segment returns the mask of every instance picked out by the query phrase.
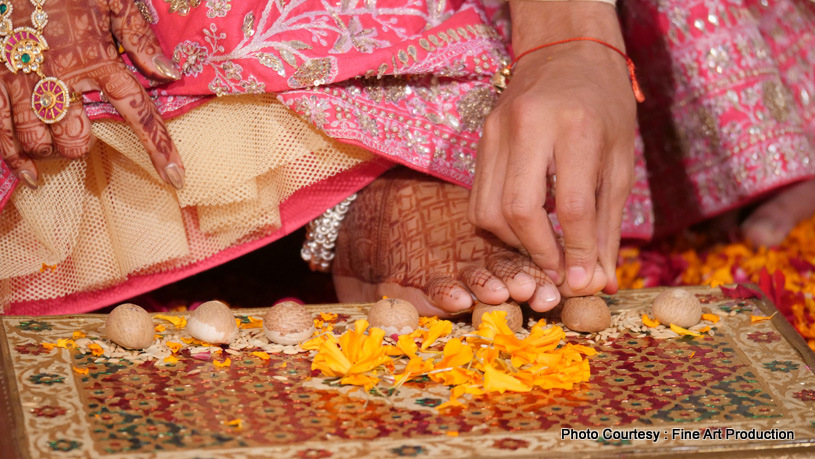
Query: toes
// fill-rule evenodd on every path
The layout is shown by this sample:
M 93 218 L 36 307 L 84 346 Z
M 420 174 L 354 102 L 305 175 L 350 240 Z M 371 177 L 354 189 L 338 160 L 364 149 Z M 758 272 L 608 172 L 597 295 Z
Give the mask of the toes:
M 530 307 L 536 311 L 543 312 L 552 309 L 560 303 L 561 297 L 561 293 L 558 288 L 550 278 L 529 258 L 519 254 L 512 257 L 507 257 L 509 262 L 515 266 L 520 268 L 522 274 L 532 280 L 533 292 L 527 301 Z M 518 279 L 518 275 L 516 275 L 516 280 Z
M 548 281 L 542 285 L 538 286 L 533 295 L 528 302 L 529 306 L 534 310 L 540 312 L 544 312 L 552 309 L 560 303 L 561 295 L 557 287 L 552 282 Z
M 786 236 L 795 226 L 800 221 L 811 216 L 815 210 L 815 201 L 811 198 L 815 191 L 815 180 L 809 180 L 794 185 L 783 190 L 759 206 L 741 225 L 744 236 L 755 244 L 765 246 L 772 246 L 780 244 Z
M 499 304 L 508 300 L 510 296 L 510 292 L 505 284 L 489 270 L 483 267 L 476 268 L 466 268 L 460 272 L 460 279 L 481 302 L 489 304 Z
M 523 302 L 529 300 L 535 292 L 538 286 L 535 279 L 530 275 L 523 271 L 523 266 L 507 256 L 501 256 L 499 257 L 492 257 L 487 264 L 487 269 L 500 279 L 509 291 L 509 296 L 517 302 Z M 484 300 L 476 294 L 483 303 Z
M 473 304 L 473 297 L 463 284 L 448 276 L 432 276 L 427 284 L 425 292 L 433 305 L 440 309 L 449 313 L 456 313 L 470 308 Z
M 381 283 L 376 285 L 376 293 L 375 297 L 367 300 L 369 302 L 373 302 L 384 297 L 397 298 L 407 301 L 414 305 L 420 316 L 432 317 L 430 316 L 447 317 L 452 313 L 436 306 L 423 290 L 412 287 L 405 287 L 398 284 L 390 283 Z

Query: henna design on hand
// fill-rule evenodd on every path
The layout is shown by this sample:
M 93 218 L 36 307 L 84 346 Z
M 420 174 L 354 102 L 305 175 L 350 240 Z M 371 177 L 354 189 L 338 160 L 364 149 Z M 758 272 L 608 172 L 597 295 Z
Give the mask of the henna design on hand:
M 181 161 L 157 109 L 144 90 L 120 59 L 112 34 L 116 36 L 138 68 L 153 80 L 166 81 L 175 78 L 164 69 L 159 69 L 153 60 L 163 55 L 158 41 L 134 3 L 129 0 L 48 0 L 44 7 L 49 20 L 42 32 L 50 47 L 44 54 L 43 73 L 60 79 L 68 85 L 70 91 L 81 92 L 102 90 L 145 145 L 161 177 L 166 178 L 164 169 L 169 164 L 181 165 Z M 22 153 L 35 158 L 53 156 L 55 151 L 65 158 L 78 158 L 88 153 L 92 138 L 90 121 L 79 102 L 73 103 L 64 119 L 47 127 L 34 116 L 31 106 L 31 92 L 37 78 L 34 74 L 12 73 L 1 67 L 0 80 L 11 97 L 0 109 L 13 116 L 13 126 L 3 126 L 0 142 L 4 157 L 9 161 L 15 160 L 14 139 L 18 140 Z M 12 18 L 15 27 L 29 26 L 33 5 L 29 2 L 15 2 Z M 30 170 L 36 170 L 24 157 L 24 162 Z

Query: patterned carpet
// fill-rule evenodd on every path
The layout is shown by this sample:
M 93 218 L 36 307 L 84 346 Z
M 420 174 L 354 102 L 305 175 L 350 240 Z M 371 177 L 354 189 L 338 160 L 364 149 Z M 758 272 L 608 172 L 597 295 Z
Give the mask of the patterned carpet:
M 689 285 L 718 285 L 735 282 L 757 284 L 815 350 L 815 221 L 814 216 L 796 227 L 780 246 L 769 248 L 753 248 L 742 241 L 728 242 L 693 231 L 652 243 L 644 247 L 624 246 L 620 253 L 618 272 L 621 289 L 635 289 L 645 287 Z M 268 307 L 284 297 L 295 297 L 308 304 L 336 303 L 330 275 L 310 272 L 298 255 L 304 232 L 300 230 L 271 245 L 225 265 L 132 300 L 154 311 L 172 310 L 215 298 L 221 299 L 236 307 Z
M 591 380 L 573 388 L 496 393 L 461 399 L 465 404 L 442 411 L 435 408 L 450 398 L 449 389 L 424 377 L 413 379 L 386 395 L 366 392 L 355 386 L 342 386 L 312 370 L 309 352 L 283 347 L 258 353 L 254 347 L 201 354 L 201 348 L 191 344 L 172 355 L 120 353 L 101 337 L 105 315 L 22 317 L 0 316 L 0 428 L 6 433 L 0 445 L 0 457 L 109 457 L 113 458 L 274 457 L 326 458 L 399 457 L 536 457 L 594 457 L 705 453 L 719 457 L 810 457 L 815 443 L 815 403 L 813 355 L 781 317 L 756 321 L 753 316 L 772 316 L 772 305 L 756 299 L 728 298 L 720 289 L 688 288 L 720 320 L 700 336 L 661 337 L 653 330 L 643 333 L 639 319 L 658 291 L 654 289 L 629 290 L 605 299 L 615 315 L 629 315 L 635 327 L 607 340 L 589 336 L 569 337 L 570 341 L 597 349 L 591 360 Z M 331 324 L 339 335 L 367 311 L 363 305 L 310 306 L 312 313 L 333 312 Z M 162 325 L 159 342 L 188 343 L 188 332 L 159 314 L 153 319 Z M 265 310 L 240 310 L 241 333 L 263 332 L 250 326 Z M 470 336 L 474 331 L 462 322 L 450 336 Z M 764 438 L 733 438 L 732 432 Z M 428 352 L 441 353 L 441 343 L 428 348 Z M 595 431 L 601 438 L 580 438 Z M 564 439 L 562 427 L 574 432 Z M 633 437 L 632 431 L 653 437 Z

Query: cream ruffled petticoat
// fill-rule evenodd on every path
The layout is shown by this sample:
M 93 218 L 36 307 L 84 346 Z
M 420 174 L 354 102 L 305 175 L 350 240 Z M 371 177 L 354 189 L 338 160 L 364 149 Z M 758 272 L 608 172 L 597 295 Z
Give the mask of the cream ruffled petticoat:
M 93 130 L 99 141 L 86 160 L 39 162 L 42 185 L 36 192 L 20 187 L 0 216 L 0 313 L 38 314 L 83 312 L 165 284 L 223 262 L 290 232 L 368 183 L 388 166 L 386 161 L 373 159 L 372 153 L 332 140 L 289 110 L 270 95 L 219 98 L 167 123 L 186 167 L 186 184 L 180 192 L 160 180 L 135 134 L 126 125 L 113 121 L 95 121 Z

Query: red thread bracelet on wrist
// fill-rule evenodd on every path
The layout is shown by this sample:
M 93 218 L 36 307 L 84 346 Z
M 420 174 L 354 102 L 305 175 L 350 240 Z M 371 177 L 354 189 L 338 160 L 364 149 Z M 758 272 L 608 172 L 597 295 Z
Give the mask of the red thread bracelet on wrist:
M 504 67 L 497 73 L 493 76 L 492 83 L 500 93 L 505 88 L 508 80 L 511 76 L 512 69 L 519 60 L 528 54 L 547 47 L 570 42 L 581 41 L 591 41 L 602 45 L 613 50 L 619 54 L 626 60 L 632 87 L 635 97 L 638 102 L 643 102 L 645 98 L 636 79 L 635 66 L 632 60 L 624 53 L 621 50 L 610 44 L 598 39 L 589 37 L 577 37 L 573 38 L 561 40 L 541 45 L 530 49 L 520 54 L 509 64 Z

